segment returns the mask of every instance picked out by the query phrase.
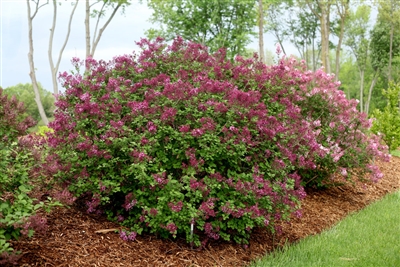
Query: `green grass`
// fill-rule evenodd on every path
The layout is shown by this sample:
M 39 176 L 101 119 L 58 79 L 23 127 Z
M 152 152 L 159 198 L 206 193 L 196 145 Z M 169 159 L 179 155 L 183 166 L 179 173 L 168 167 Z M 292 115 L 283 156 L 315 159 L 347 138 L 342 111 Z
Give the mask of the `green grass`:
M 394 156 L 400 157 L 400 150 L 393 150 L 389 153 Z
M 297 267 L 335 267 L 348 266 L 371 267 L 395 267 L 400 266 L 400 191 L 397 192 L 387 195 L 383 199 L 372 204 L 360 211 L 349 216 L 332 228 L 318 235 L 308 237 L 296 244 L 287 246 L 280 250 L 267 255 L 250 266 Z

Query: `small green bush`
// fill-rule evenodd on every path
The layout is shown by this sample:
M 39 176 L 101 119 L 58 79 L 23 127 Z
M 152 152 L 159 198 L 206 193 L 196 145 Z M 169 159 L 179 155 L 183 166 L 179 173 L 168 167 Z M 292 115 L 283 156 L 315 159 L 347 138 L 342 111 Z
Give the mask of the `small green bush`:
M 46 126 L 38 126 L 38 130 L 36 134 L 42 137 L 46 137 L 47 134 L 50 133 L 54 132 L 53 129 L 50 128 Z
M 382 138 L 388 146 L 389 150 L 393 150 L 397 149 L 400 145 L 400 119 L 399 104 L 400 84 L 396 84 L 392 82 L 387 90 L 383 90 L 383 95 L 387 100 L 387 104 L 383 111 L 377 110 L 379 109 L 374 110 L 372 117 L 375 118 L 371 129 L 374 133 L 383 135 Z

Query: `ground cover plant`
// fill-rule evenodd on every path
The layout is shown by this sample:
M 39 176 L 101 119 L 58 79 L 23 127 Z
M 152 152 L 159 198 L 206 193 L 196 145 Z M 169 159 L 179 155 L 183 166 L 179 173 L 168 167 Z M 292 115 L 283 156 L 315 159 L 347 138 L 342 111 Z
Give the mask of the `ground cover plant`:
M 278 250 L 255 262 L 250 266 L 272 266 L 276 267 L 283 266 L 294 266 L 299 267 L 304 266 L 308 267 L 319 266 L 400 266 L 400 261 L 399 254 L 400 246 L 398 243 L 400 236 L 400 226 L 398 222 L 398 211 L 400 207 L 400 190 L 384 197 L 383 199 L 370 205 L 364 209 L 347 217 L 332 228 L 316 236 L 311 236 L 291 246 L 287 246 L 281 250 Z
M 27 134 L 27 129 L 35 124 L 33 119 L 24 115 L 24 108 L 23 103 L 17 101 L 15 97 L 9 97 L 3 93 L 3 91 L 0 87 L 0 192 L 0 263 L 14 262 L 19 258 L 17 254 L 10 245 L 10 239 L 17 239 L 22 236 L 32 237 L 35 232 L 41 232 L 45 230 L 46 226 L 46 220 L 37 214 L 38 209 L 49 207 L 48 203 L 38 201 L 29 195 L 34 186 L 30 178 L 33 170 L 40 165 L 40 159 L 41 155 L 32 149 L 34 145 L 30 137 L 20 137 Z
M 247 59 L 237 56 L 233 62 L 227 60 L 223 49 L 210 56 L 205 46 L 177 38 L 170 46 L 159 39 L 153 42 L 143 39 L 139 44 L 142 49 L 141 53 L 116 57 L 110 62 L 73 59 L 76 69 L 74 74 L 62 73 L 60 77 L 66 90 L 58 99 L 55 120 L 49 125 L 55 132 L 49 134 L 48 141 L 54 152 L 47 157 L 46 171 L 64 185 L 67 195 L 69 191 L 86 203 L 88 212 L 101 213 L 127 227 L 120 234 L 124 240 L 133 240 L 143 232 L 155 233 L 163 237 L 184 235 L 187 241 L 197 246 L 204 245 L 210 240 L 224 239 L 246 244 L 254 227 L 264 227 L 279 233 L 280 227 L 274 222 L 288 219 L 291 215 L 300 216 L 299 203 L 305 196 L 304 186 L 325 187 L 349 178 L 355 167 L 358 173 L 371 173 L 371 180 L 378 180 L 382 175 L 372 159 L 388 160 L 387 147 L 381 144 L 379 137 L 368 132 L 371 122 L 356 109 L 357 102 L 347 100 L 331 77 L 320 70 L 314 73 L 306 70 L 305 65 L 292 58 L 284 58 L 275 66 L 265 66 L 255 58 Z M 339 170 L 343 177 L 336 181 L 331 174 Z

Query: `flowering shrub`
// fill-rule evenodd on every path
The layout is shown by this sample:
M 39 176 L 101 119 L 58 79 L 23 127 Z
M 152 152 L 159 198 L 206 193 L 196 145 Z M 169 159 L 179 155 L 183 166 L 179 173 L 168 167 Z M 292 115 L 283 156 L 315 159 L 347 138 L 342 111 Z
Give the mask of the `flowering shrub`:
M 35 125 L 35 121 L 30 116 L 26 117 L 22 115 L 25 110 L 23 103 L 18 101 L 13 95 L 10 99 L 5 93 L 4 95 L 3 90 L 0 86 L 0 148 L 15 141 L 18 136 L 25 134 L 27 129 Z
M 283 58 L 278 65 L 270 67 L 269 76 L 270 86 L 282 88 L 274 98 L 282 102 L 289 98 L 288 109 L 292 106 L 300 109 L 300 117 L 303 121 L 297 121 L 305 126 L 298 135 L 311 135 L 304 140 L 313 140 L 308 143 L 317 153 L 306 153 L 300 156 L 307 158 L 313 162 L 314 166 L 302 166 L 295 163 L 296 169 L 302 178 L 302 184 L 306 186 L 324 187 L 337 184 L 342 181 L 335 181 L 332 174 L 339 173 L 346 179 L 350 179 L 352 172 L 356 171 L 360 178 L 369 173 L 372 181 L 377 181 L 382 177 L 382 173 L 375 165 L 371 164 L 371 160 L 377 159 L 388 161 L 390 157 L 387 146 L 384 145 L 379 137 L 369 133 L 372 120 L 368 120 L 367 115 L 356 110 L 358 100 L 347 100 L 343 91 L 339 90 L 340 82 L 334 82 L 334 76 L 327 74 L 321 68 L 315 72 L 307 71 L 304 62 L 298 62 L 293 58 L 287 59 Z M 286 148 L 292 151 L 294 149 Z
M 226 61 L 223 49 L 210 56 L 206 47 L 177 38 L 169 47 L 160 38 L 153 42 L 142 40 L 138 43 L 143 51 L 138 55 L 127 55 L 116 57 L 109 63 L 88 59 L 84 62 L 74 58 L 73 62 L 78 72 L 75 74 L 61 73 L 60 77 L 66 90 L 56 103 L 55 120 L 49 126 L 55 130 L 47 139 L 55 151 L 47 157 L 47 170 L 77 196 L 87 200 L 88 212 L 103 212 L 111 219 L 131 228 L 129 234 L 121 232 L 122 239 L 131 240 L 144 230 L 165 236 L 185 234 L 188 242 L 200 243 L 221 238 L 246 244 L 253 227 L 269 227 L 272 231 L 277 230 L 274 221 L 288 219 L 292 213 L 300 217 L 299 204 L 305 193 L 298 173 L 325 167 L 321 159 L 334 158 L 332 165 L 339 161 L 332 147 L 345 147 L 325 140 L 330 136 L 328 125 L 332 122 L 328 113 L 312 109 L 308 105 L 319 98 L 332 105 L 329 96 L 336 88 L 322 89 L 310 96 L 313 84 L 331 82 L 328 78 L 305 71 L 291 59 L 282 61 L 278 66 L 268 67 L 254 59 L 236 58 L 235 62 Z M 83 76 L 79 72 L 82 66 L 90 69 Z M 366 159 L 376 152 L 366 152 Z M 333 108 L 339 115 L 341 107 Z
M 2 95 L 2 90 L 0 87 L 0 183 L 0 264 L 8 262 L 15 262 L 18 258 L 16 254 L 10 246 L 8 240 L 12 238 L 16 239 L 22 235 L 30 237 L 36 232 L 45 229 L 46 220 L 35 214 L 38 209 L 46 205 L 42 202 L 39 203 L 28 195 L 33 186 L 29 178 L 31 169 L 35 167 L 35 160 L 39 159 L 40 155 L 33 155 L 30 150 L 24 148 L 23 143 L 24 138 L 18 138 L 19 135 L 26 134 L 27 129 L 36 123 L 30 118 L 22 119 L 23 115 L 23 104 L 19 103 L 14 97 L 10 99 L 5 95 Z

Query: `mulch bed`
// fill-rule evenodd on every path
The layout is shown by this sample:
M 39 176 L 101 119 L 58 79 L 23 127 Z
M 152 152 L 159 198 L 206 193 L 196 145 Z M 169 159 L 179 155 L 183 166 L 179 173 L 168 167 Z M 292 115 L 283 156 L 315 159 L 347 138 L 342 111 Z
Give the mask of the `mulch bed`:
M 282 245 L 286 242 L 292 243 L 309 235 L 314 235 L 332 226 L 350 213 L 360 210 L 367 205 L 400 188 L 400 158 L 392 157 L 391 162 L 379 164 L 385 175 L 383 179 L 377 183 L 364 183 L 358 182 L 354 185 L 346 185 L 321 191 L 310 190 L 302 205 L 303 216 L 299 219 L 294 217 L 289 223 L 282 223 L 282 234 L 274 236 L 263 230 L 254 231 L 248 247 L 221 241 L 207 245 L 204 250 L 193 250 L 183 239 L 171 240 L 159 239 L 152 235 L 142 235 L 132 242 L 126 242 L 120 239 L 118 234 L 113 231 L 100 233 L 95 232 L 99 230 L 118 228 L 118 225 L 109 222 L 102 218 L 87 214 L 77 207 L 65 208 L 56 208 L 52 213 L 47 215 L 49 228 L 45 235 L 36 235 L 31 239 L 13 241 L 13 247 L 17 250 L 22 250 L 23 254 L 17 265 L 21 266 L 124 266 L 243 266 Z

